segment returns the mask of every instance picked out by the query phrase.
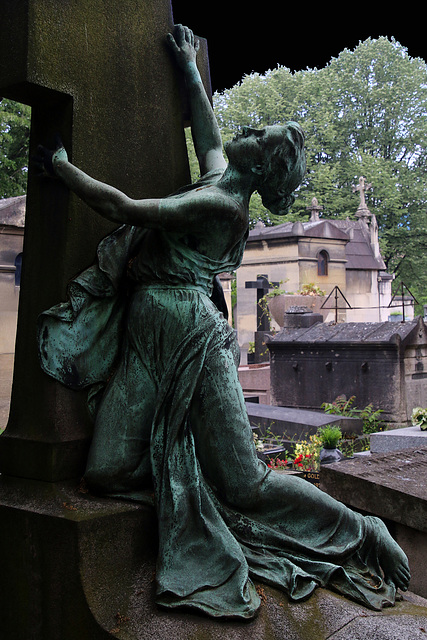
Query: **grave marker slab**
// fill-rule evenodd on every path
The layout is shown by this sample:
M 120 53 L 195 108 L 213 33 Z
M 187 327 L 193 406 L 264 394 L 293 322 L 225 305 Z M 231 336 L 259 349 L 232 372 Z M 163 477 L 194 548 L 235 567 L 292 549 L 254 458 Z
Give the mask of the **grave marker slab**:
M 390 430 L 371 434 L 370 437 L 371 453 L 385 453 L 420 447 L 427 447 L 427 431 L 421 431 L 419 426 L 408 427 Z

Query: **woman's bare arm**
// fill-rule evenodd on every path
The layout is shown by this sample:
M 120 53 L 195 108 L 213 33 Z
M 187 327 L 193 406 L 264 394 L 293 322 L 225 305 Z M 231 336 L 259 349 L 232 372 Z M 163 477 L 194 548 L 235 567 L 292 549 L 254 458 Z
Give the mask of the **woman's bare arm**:
M 208 221 L 226 219 L 230 221 L 239 215 L 239 210 L 234 201 L 208 189 L 200 190 L 181 198 L 157 198 L 138 200 L 130 198 L 118 189 L 94 179 L 70 163 L 65 149 L 61 147 L 54 152 L 40 147 L 39 153 L 45 154 L 44 165 L 50 163 L 54 174 L 62 180 L 64 184 L 100 215 L 116 223 L 173 231 L 182 230 L 196 232 L 204 230 Z
M 70 163 L 64 148 L 60 148 L 55 151 L 52 157 L 52 168 L 55 175 L 72 191 L 78 196 L 90 207 L 105 218 L 117 223 L 136 224 L 143 226 L 144 212 L 149 219 L 159 216 L 160 199 L 149 199 L 137 201 L 141 211 L 138 222 L 135 217 L 132 221 L 127 211 L 133 208 L 131 198 L 116 188 L 92 178 L 81 170 Z

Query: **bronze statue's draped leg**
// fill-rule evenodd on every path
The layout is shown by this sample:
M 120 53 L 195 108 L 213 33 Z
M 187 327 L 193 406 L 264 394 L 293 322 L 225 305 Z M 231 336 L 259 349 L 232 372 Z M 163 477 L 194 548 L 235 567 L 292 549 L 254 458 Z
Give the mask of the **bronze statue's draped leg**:
M 160 545 L 158 567 L 158 602 L 166 606 L 194 606 L 212 615 L 251 617 L 255 612 L 258 601 L 248 576 L 281 587 L 295 600 L 306 598 L 317 586 L 330 586 L 374 609 L 394 601 L 395 589 L 382 580 L 375 549 L 365 549 L 366 528 L 375 524 L 353 512 L 303 480 L 270 472 L 256 456 L 242 392 L 237 379 L 235 338 L 232 331 L 216 311 L 207 296 L 188 290 L 153 290 L 137 292 L 130 313 L 128 345 L 121 379 L 115 378 L 110 384 L 140 402 L 140 410 L 132 399 L 128 412 L 112 407 L 105 414 L 117 416 L 117 424 L 112 424 L 99 440 L 100 457 L 106 454 L 102 443 L 111 438 L 114 452 L 122 451 L 123 470 L 130 460 L 134 460 L 135 475 L 117 472 L 122 479 L 117 495 L 124 495 L 123 478 L 129 477 L 128 497 L 139 498 L 138 483 L 143 481 L 144 456 L 134 457 L 144 434 L 145 442 L 152 420 L 151 459 L 160 531 Z M 128 432 L 128 415 L 133 416 L 135 433 L 128 441 L 129 454 L 122 442 L 122 433 Z M 148 368 L 139 382 L 135 374 L 134 361 Z M 188 333 L 178 330 L 178 325 L 198 327 Z M 125 390 L 125 380 L 132 380 L 133 391 Z M 153 339 L 145 340 L 144 328 Z M 154 410 L 151 398 L 157 396 Z
M 216 494 L 218 510 L 227 526 L 239 542 L 249 565 L 250 576 L 284 589 L 294 600 L 304 599 L 318 586 L 329 586 L 373 609 L 378 609 L 394 603 L 395 587 L 384 582 L 378 560 L 378 550 L 375 545 L 364 540 L 380 539 L 371 533 L 378 528 L 376 518 L 363 518 L 301 478 L 273 473 L 257 458 L 242 392 L 238 379 L 236 354 L 232 344 L 225 342 L 221 347 L 208 352 L 196 394 L 193 399 L 191 421 L 197 456 L 203 475 Z
M 234 342 L 234 332 L 223 319 L 207 296 L 191 289 L 141 288 L 134 295 L 129 311 L 128 328 L 120 361 L 99 405 L 92 445 L 87 465 L 86 478 L 91 488 L 108 495 L 146 501 L 146 490 L 153 482 L 159 523 L 159 555 L 157 573 L 157 602 L 166 607 L 188 606 L 201 609 L 210 615 L 247 618 L 254 616 L 260 604 L 259 597 L 250 579 L 248 566 L 239 543 L 225 525 L 218 511 L 216 498 L 200 470 L 189 419 L 190 409 L 208 351 L 215 352 Z M 198 327 L 188 333 L 185 328 L 194 325 Z

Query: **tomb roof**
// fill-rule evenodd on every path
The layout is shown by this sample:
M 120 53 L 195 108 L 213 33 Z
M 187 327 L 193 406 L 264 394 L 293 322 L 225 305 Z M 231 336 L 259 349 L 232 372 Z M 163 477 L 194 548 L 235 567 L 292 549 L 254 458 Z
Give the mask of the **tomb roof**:
M 421 330 L 425 336 L 425 326 L 422 318 L 415 318 L 414 320 L 405 322 L 381 322 L 375 323 L 369 322 L 331 323 L 324 323 L 320 322 L 307 328 L 284 328 L 277 334 L 268 340 L 277 343 L 314 343 L 369 344 L 388 344 L 392 343 L 399 344 L 411 344 L 417 340 L 417 332 Z
M 0 226 L 9 226 L 23 228 L 25 224 L 26 196 L 22 194 L 22 196 L 0 199 Z
M 255 240 L 303 236 L 308 237 L 332 237 L 349 242 L 349 237 L 347 233 L 338 228 L 331 220 L 319 220 L 312 222 L 286 222 L 279 225 L 268 227 L 259 222 L 249 233 L 248 242 Z

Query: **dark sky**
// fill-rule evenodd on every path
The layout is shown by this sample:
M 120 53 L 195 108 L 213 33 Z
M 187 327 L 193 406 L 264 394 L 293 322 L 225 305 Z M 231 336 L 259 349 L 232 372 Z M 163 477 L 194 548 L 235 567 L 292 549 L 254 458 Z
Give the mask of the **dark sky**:
M 186 24 L 198 35 L 208 40 L 212 85 L 214 92 L 229 88 L 241 80 L 244 75 L 254 71 L 262 73 L 279 65 L 288 67 L 294 71 L 315 67 L 322 68 L 345 48 L 352 50 L 362 41 L 369 37 L 392 36 L 408 49 L 409 55 L 427 60 L 427 37 L 425 33 L 422 5 L 417 11 L 408 7 L 408 17 L 403 13 L 400 4 L 400 11 L 387 10 L 391 17 L 385 17 L 373 9 L 374 3 L 354 5 L 354 13 L 347 8 L 338 13 L 325 2 L 317 9 L 310 3 L 293 3 L 293 9 L 284 3 L 262 1 L 251 3 L 253 10 L 248 9 L 248 3 L 242 3 L 231 0 L 215 0 L 210 3 L 194 3 L 189 0 L 172 0 L 174 22 Z

